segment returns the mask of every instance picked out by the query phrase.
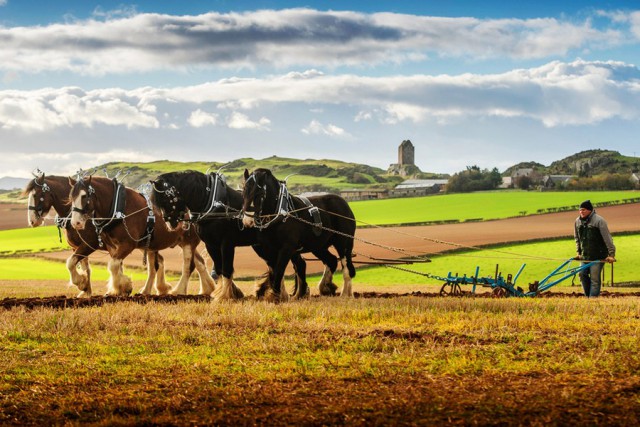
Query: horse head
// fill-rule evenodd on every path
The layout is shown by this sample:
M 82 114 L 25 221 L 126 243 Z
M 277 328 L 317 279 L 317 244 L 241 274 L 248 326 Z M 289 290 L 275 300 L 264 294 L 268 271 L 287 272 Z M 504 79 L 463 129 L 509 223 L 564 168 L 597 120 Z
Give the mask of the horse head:
M 150 181 L 152 188 L 150 199 L 153 205 L 157 207 L 161 212 L 165 222 L 171 230 L 177 229 L 179 223 L 184 221 L 189 211 L 188 207 L 185 200 L 181 195 L 179 191 L 171 180 L 171 173 L 161 175 L 155 180 Z
M 51 208 L 53 204 L 53 197 L 51 188 L 46 181 L 44 172 L 39 170 L 34 174 L 34 179 L 29 182 L 22 194 L 28 196 L 28 222 L 31 227 L 36 227 L 42 225 L 44 218 Z
M 72 227 L 78 230 L 84 229 L 86 224 L 87 219 L 94 215 L 96 208 L 96 191 L 92 183 L 92 175 L 80 178 L 74 182 L 71 177 L 69 180 L 70 185 L 73 182 L 69 195 L 69 199 L 72 205 L 71 212 L 71 223 Z
M 275 213 L 275 205 L 277 201 L 278 191 L 278 182 L 269 169 L 258 168 L 251 175 L 245 168 L 244 177 L 242 216 L 243 225 L 247 227 L 260 226 L 262 221 L 261 216 Z

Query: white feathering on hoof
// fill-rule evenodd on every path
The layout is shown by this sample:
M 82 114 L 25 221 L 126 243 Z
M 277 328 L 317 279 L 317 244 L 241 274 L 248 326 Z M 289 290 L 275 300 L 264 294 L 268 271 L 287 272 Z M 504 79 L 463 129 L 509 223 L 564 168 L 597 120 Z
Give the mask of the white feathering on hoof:
M 352 280 L 348 270 L 345 258 L 342 258 L 341 260 L 343 279 L 344 277 L 343 287 L 341 291 L 340 296 L 347 297 L 353 297 Z
M 190 266 L 191 260 L 193 255 L 191 249 L 188 245 L 184 245 L 182 249 L 183 260 L 181 276 L 179 281 L 177 285 L 170 291 L 170 294 L 175 295 L 182 295 L 187 293 L 187 289 L 190 273 Z
M 318 285 L 319 293 L 324 296 L 331 296 L 335 295 L 337 287 L 333 282 L 333 274 L 330 270 L 328 266 L 325 265 L 323 275 Z
M 123 274 L 121 275 L 120 284 L 120 294 L 125 296 L 129 296 L 132 292 L 133 288 L 133 285 L 131 280 L 130 277 L 126 276 Z
M 242 299 L 244 296 L 243 292 L 235 285 L 232 278 L 227 278 L 222 276 L 221 280 L 221 284 L 213 293 L 214 300 L 218 302 L 226 300 L 233 300 Z
M 155 280 L 155 288 L 159 296 L 160 295 L 165 295 L 169 293 L 172 288 L 170 284 L 166 282 L 165 278 L 164 261 L 160 255 L 158 258 L 158 269 Z
M 200 288 L 199 293 L 201 295 L 211 295 L 215 290 L 216 286 L 215 282 L 208 272 L 201 256 L 196 253 L 194 257 L 194 261 L 196 270 L 199 277 Z

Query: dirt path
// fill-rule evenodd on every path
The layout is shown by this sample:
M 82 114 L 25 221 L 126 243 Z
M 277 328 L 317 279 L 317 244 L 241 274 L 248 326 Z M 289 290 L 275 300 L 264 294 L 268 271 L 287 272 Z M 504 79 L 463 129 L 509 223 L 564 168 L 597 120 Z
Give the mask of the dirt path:
M 432 254 L 462 247 L 533 240 L 545 238 L 564 237 L 571 239 L 573 231 L 572 224 L 577 215 L 574 211 L 522 217 L 492 221 L 442 225 L 372 228 L 361 228 L 357 230 L 354 250 L 357 255 L 357 260 L 366 261 L 368 257 L 383 258 L 397 258 L 408 255 Z M 640 203 L 601 208 L 597 211 L 606 218 L 613 233 L 635 231 L 640 233 Z M 256 277 L 265 271 L 264 264 L 250 248 L 238 248 L 235 261 L 236 277 Z M 19 224 L 21 228 L 26 222 L 25 205 L 1 205 L 4 214 L 0 222 L 0 229 L 9 228 L 9 224 Z M 167 269 L 180 272 L 180 249 L 175 248 L 164 251 Z M 43 257 L 59 260 L 65 259 L 70 255 L 69 250 L 57 253 L 42 254 Z M 92 263 L 97 264 L 107 263 L 108 258 L 105 252 L 92 254 Z M 142 257 L 138 250 L 125 263 L 130 266 L 140 266 Z M 317 262 L 311 260 L 308 264 L 308 272 L 312 273 L 321 271 L 322 266 Z M 392 251 L 386 247 L 403 248 L 403 254 Z M 200 251 L 208 258 L 203 244 Z

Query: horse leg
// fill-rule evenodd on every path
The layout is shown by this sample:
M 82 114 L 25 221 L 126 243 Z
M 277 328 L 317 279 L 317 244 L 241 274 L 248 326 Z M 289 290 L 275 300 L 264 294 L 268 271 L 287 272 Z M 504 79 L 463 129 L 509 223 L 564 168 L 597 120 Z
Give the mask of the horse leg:
M 146 256 L 147 273 L 147 278 L 143 287 L 138 293 L 144 295 L 150 295 L 156 276 L 157 269 L 156 266 L 156 251 L 147 251 Z
M 340 295 L 346 297 L 353 297 L 352 282 L 352 278 L 356 276 L 356 271 L 352 261 L 352 252 L 353 244 L 350 240 L 346 245 L 346 250 L 339 254 L 341 258 L 342 271 L 344 280 L 342 289 Z
M 189 279 L 192 269 L 192 260 L 193 256 L 192 251 L 190 245 L 183 245 L 182 250 L 183 260 L 181 276 L 179 281 L 177 285 L 170 291 L 170 294 L 175 295 L 183 295 L 187 293 L 187 288 Z
M 91 296 L 91 290 L 89 278 L 88 274 L 80 274 L 77 268 L 78 264 L 82 262 L 86 258 L 76 251 L 66 260 L 66 266 L 69 272 L 70 276 L 70 285 L 76 285 L 81 292 L 76 297 L 82 297 Z
M 222 274 L 221 285 L 214 293 L 214 299 L 217 301 L 242 299 L 244 296 L 243 292 L 237 287 L 233 280 L 233 266 L 235 254 L 235 247 L 233 243 L 228 242 L 224 242 L 221 246 Z
M 86 296 L 90 297 L 92 295 L 91 278 L 91 268 L 88 255 L 84 255 L 79 264 L 81 268 L 84 272 L 84 276 L 86 277 L 86 284 L 84 290 L 78 296 L 78 297 L 82 296 Z
M 279 250 L 273 273 L 273 280 L 271 286 L 271 294 L 267 294 L 264 298 L 268 301 L 275 302 L 283 302 L 289 300 L 289 296 L 284 287 L 284 275 L 286 267 L 293 255 L 295 249 L 285 246 Z
M 267 263 L 268 269 L 266 273 L 264 274 L 262 283 L 256 281 L 255 286 L 255 293 L 257 298 L 259 299 L 263 298 L 268 290 L 271 286 L 273 275 L 274 260 L 270 257 L 268 252 L 260 245 L 252 245 L 252 247 L 258 256 L 263 259 Z
M 127 295 L 131 293 L 132 287 L 130 278 L 124 275 L 123 270 L 123 258 L 111 258 L 108 264 L 108 269 L 110 274 L 110 278 L 107 287 L 107 291 L 105 295 Z
M 295 289 L 292 296 L 298 299 L 308 298 L 310 294 L 308 285 L 306 281 L 306 263 L 299 253 L 295 253 L 291 260 L 295 271 L 295 276 L 296 282 Z
M 217 282 L 222 272 L 222 268 L 221 253 L 219 246 L 211 243 L 205 242 L 205 245 L 213 263 L 212 271 L 211 272 L 211 276 L 217 284 Z
M 200 286 L 199 295 L 210 295 L 214 292 L 215 288 L 215 282 L 207 270 L 205 262 L 202 256 L 201 256 L 194 247 L 194 254 L 193 261 L 195 264 L 195 268 L 197 272 L 199 277 Z
M 329 296 L 336 296 L 337 285 L 333 281 L 333 275 L 337 269 L 338 259 L 330 252 L 326 249 L 313 252 L 316 257 L 322 261 L 325 266 L 322 278 L 318 284 L 320 295 Z
M 155 288 L 158 295 L 166 295 L 171 289 L 171 285 L 166 282 L 165 273 L 164 258 L 159 252 L 155 252 L 154 263 L 154 267 L 156 271 Z

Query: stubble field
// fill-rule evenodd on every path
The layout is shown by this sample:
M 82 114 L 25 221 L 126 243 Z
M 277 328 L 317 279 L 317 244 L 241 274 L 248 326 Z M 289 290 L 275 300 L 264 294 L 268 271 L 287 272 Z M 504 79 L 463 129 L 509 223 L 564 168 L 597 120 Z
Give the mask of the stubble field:
M 640 423 L 640 297 L 615 294 L 594 301 L 568 294 L 536 299 L 449 298 L 387 295 L 383 298 L 348 299 L 321 297 L 275 305 L 249 298 L 242 302 L 218 304 L 205 301 L 123 301 L 91 307 L 63 309 L 17 307 L 4 310 L 0 319 L 1 361 L 0 424 L 195 425 L 457 425 L 634 425 Z M 574 213 L 488 222 L 401 229 L 406 236 L 381 229 L 359 229 L 357 237 L 418 252 L 431 252 L 436 239 L 472 245 L 505 241 L 570 235 Z M 639 204 L 601 209 L 614 231 L 638 231 Z M 375 254 L 375 250 L 359 241 L 355 252 Z M 3 289 L 30 284 L 2 283 Z M 356 282 L 356 291 L 367 291 L 367 285 Z M 59 286 L 54 282 L 33 286 Z

